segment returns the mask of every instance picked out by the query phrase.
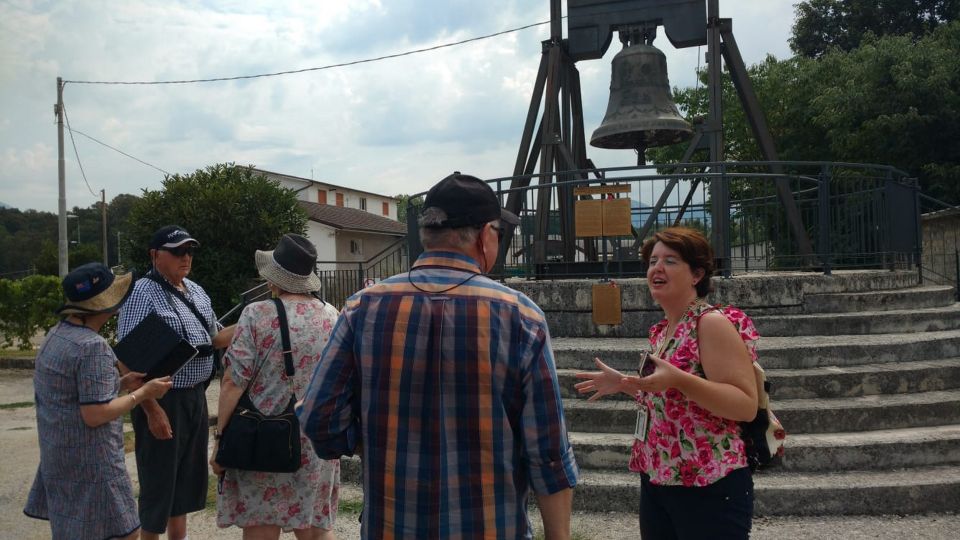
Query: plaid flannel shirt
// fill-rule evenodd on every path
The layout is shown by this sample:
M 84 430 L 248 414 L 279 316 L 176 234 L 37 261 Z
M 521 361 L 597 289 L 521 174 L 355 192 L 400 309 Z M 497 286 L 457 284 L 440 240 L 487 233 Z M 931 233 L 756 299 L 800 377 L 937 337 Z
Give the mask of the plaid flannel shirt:
M 526 296 L 481 275 L 475 260 L 459 254 L 433 251 L 422 254 L 409 274 L 397 275 L 352 296 L 346 304 L 298 412 L 303 429 L 320 457 L 331 458 L 352 454 L 362 440 L 364 506 L 361 538 L 532 538 L 527 507 L 529 489 L 547 495 L 575 485 L 580 474 L 568 438 L 548 330 L 542 311 Z

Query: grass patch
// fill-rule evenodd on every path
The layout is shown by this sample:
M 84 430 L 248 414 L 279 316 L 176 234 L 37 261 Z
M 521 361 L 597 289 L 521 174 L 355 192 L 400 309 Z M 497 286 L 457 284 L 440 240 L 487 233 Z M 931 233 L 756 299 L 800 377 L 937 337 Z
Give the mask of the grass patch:
M 363 508 L 363 503 L 362 499 L 341 499 L 338 503 L 338 513 L 341 514 L 354 515 L 359 516 Z
M 29 401 L 27 402 L 19 402 L 3 404 L 0 404 L 0 410 L 9 409 L 13 409 L 33 407 L 35 402 Z
M 218 476 L 211 473 L 208 476 L 208 485 L 205 509 L 208 510 L 216 510 L 217 498 L 217 488 L 219 480 Z
M 0 357 L 9 358 L 35 358 L 37 354 L 37 350 L 27 349 L 29 350 L 11 349 L 4 349 L 0 351 Z

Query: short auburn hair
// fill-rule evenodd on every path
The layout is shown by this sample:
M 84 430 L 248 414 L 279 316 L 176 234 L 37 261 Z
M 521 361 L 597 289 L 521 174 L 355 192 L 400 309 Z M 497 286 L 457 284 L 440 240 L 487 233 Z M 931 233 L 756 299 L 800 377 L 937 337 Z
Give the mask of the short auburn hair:
M 640 254 L 643 260 L 648 263 L 655 244 L 661 242 L 678 253 L 683 261 L 687 263 L 694 272 L 698 269 L 703 269 L 705 275 L 695 286 L 698 297 L 704 297 L 713 290 L 711 279 L 715 269 L 714 252 L 711 246 L 702 233 L 694 229 L 685 227 L 669 227 L 656 233 L 643 244 Z

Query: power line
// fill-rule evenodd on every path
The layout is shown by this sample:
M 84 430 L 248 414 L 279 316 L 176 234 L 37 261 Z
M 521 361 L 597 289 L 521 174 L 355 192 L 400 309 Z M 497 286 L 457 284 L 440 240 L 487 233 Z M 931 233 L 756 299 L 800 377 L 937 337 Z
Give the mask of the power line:
M 63 111 L 64 119 L 66 120 L 67 128 L 70 133 L 70 137 L 77 161 L 79 167 L 86 186 L 95 199 L 97 196 L 90 186 L 85 174 L 77 149 L 73 135 L 73 131 L 70 127 L 70 124 L 65 104 L 60 103 Z
M 483 40 L 548 24 L 551 21 L 543 21 L 494 33 L 430 47 L 412 50 L 406 52 L 347 62 L 316 67 L 261 74 L 225 77 L 184 80 L 154 81 L 98 81 L 64 80 L 64 83 L 110 85 L 163 85 L 218 82 L 271 77 L 317 71 L 380 61 L 456 46 L 472 42 Z
M 97 139 L 78 130 L 74 130 L 70 127 L 68 121 L 68 129 L 71 133 L 71 139 L 73 131 L 74 132 L 123 155 L 150 167 L 168 176 L 172 176 L 172 174 L 158 167 L 129 154 Z

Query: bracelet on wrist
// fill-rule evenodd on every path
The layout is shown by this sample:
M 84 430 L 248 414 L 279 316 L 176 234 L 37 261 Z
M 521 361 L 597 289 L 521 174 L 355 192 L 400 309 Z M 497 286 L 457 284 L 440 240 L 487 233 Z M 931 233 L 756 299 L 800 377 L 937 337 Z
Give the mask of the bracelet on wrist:
M 136 395 L 135 392 L 132 392 L 128 394 L 132 399 L 135 407 L 138 403 L 138 400 Z

